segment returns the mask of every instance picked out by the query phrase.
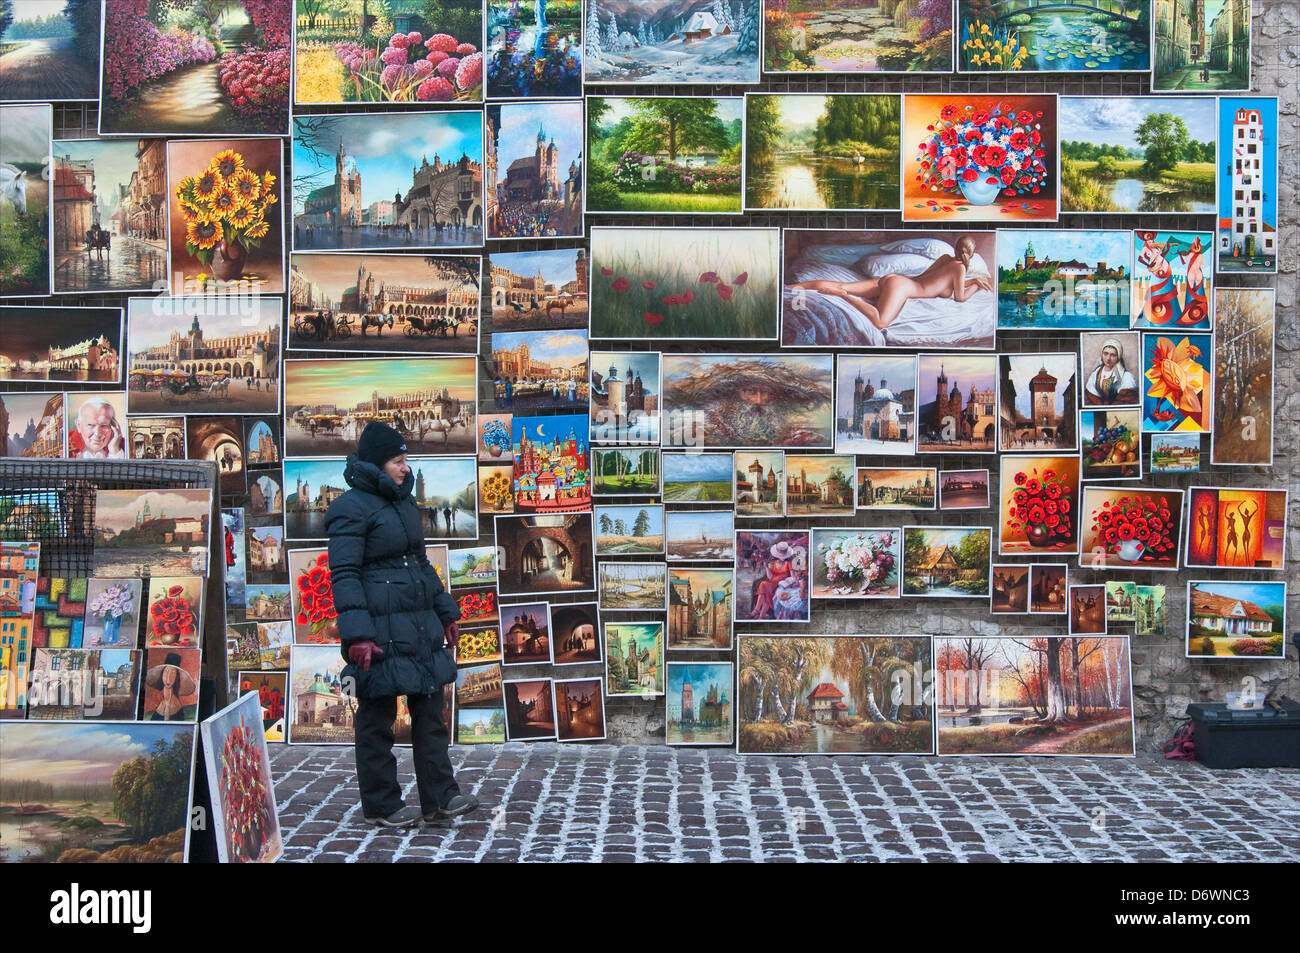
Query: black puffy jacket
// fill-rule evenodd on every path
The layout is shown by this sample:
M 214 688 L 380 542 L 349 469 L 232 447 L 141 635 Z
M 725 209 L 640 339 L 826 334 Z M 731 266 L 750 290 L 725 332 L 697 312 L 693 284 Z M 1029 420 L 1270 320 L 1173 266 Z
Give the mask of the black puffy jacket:
M 348 662 L 342 676 L 354 679 L 357 698 L 374 698 L 430 694 L 455 678 L 455 664 L 444 644 L 444 626 L 460 618 L 459 606 L 445 590 L 426 555 L 420 515 L 411 494 L 415 479 L 411 475 L 399 486 L 379 468 L 350 454 L 343 476 L 351 488 L 329 506 L 325 519 L 332 587 L 345 660 L 350 642 L 373 640 L 384 653 L 375 657 L 367 673 Z

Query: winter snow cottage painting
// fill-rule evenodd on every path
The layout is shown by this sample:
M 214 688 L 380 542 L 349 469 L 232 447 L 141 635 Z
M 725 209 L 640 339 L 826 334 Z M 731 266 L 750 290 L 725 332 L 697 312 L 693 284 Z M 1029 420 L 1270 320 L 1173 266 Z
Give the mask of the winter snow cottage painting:
M 760 6 L 758 0 L 698 0 L 683 8 L 678 0 L 650 0 L 634 3 L 623 0 L 590 0 L 585 33 L 585 81 L 591 83 L 651 84 L 656 83 L 693 84 L 757 83 L 759 79 L 759 28 Z

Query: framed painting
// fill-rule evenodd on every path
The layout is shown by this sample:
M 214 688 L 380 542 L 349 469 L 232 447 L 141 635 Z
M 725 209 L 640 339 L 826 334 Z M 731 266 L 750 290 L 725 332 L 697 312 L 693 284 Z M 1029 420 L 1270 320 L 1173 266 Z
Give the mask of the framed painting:
M 996 279 L 992 271 L 996 245 L 993 231 L 944 232 L 897 230 L 785 229 L 781 342 L 787 346 L 901 348 L 912 350 L 957 347 L 973 350 L 993 350 L 999 314 Z
M 603 678 L 586 678 L 582 679 L 553 679 L 554 707 L 558 742 L 587 741 L 603 740 L 606 735 L 603 687 Z
M 1149 473 L 1176 473 L 1199 472 L 1201 453 L 1201 433 L 1179 433 L 1155 433 L 1150 435 L 1150 448 L 1147 465 Z
M 1135 608 L 1137 588 L 1135 583 L 1120 581 L 1107 581 L 1105 585 L 1107 626 L 1116 623 L 1123 623 L 1134 624 L 1136 619 Z
M 500 662 L 492 664 L 458 668 L 456 677 L 455 702 L 457 710 L 463 710 L 469 708 L 493 708 L 501 706 L 503 698 L 502 669 Z
M 514 512 L 519 513 L 547 513 L 591 511 L 591 492 L 588 466 L 589 452 L 588 436 L 589 417 L 583 413 L 545 416 L 513 416 L 512 421 Z
M 812 532 L 812 577 L 810 595 L 812 599 L 865 599 L 898 598 L 901 593 L 902 534 L 900 529 L 813 527 Z
M 288 737 L 288 744 L 311 744 L 354 745 L 354 726 L 357 698 L 342 691 L 341 674 L 345 663 L 337 645 L 298 645 L 293 648 L 290 671 L 291 704 Z
M 145 649 L 141 721 L 195 721 L 197 717 L 200 668 L 200 650 L 196 648 L 178 648 L 171 644 Z
M 1029 610 L 1031 614 L 1046 615 L 1063 615 L 1068 613 L 1068 566 L 1064 564 L 1035 564 L 1030 565 L 1029 588 Z
M 34 3 L 22 3 L 12 11 L 3 34 L 6 51 L 0 55 L 0 102 L 61 101 L 97 100 L 99 90 L 100 4 L 94 0 L 75 0 L 70 4 L 49 0 L 39 0 Z
M 1218 168 L 1218 212 L 1217 268 L 1218 274 L 1271 274 L 1277 272 L 1279 251 L 1277 189 L 1279 164 L 1278 103 L 1276 98 L 1224 98 L 1218 100 L 1218 127 L 1221 146 Z M 1243 4 L 1233 4 L 1236 13 Z
M 674 453 L 663 453 L 661 459 L 664 503 L 730 503 L 734 501 L 733 466 L 733 455 L 729 453 L 687 451 Z
M 496 515 L 513 513 L 513 468 L 511 464 L 499 465 L 486 465 L 480 464 L 477 469 L 477 482 L 479 509 L 481 513 Z
M 509 741 L 529 741 L 555 738 L 555 724 L 551 678 L 540 679 L 504 681 L 506 736 Z
M 735 512 L 730 510 L 668 511 L 664 516 L 666 557 L 668 562 L 731 562 L 734 558 L 733 546 Z
M 1118 330 L 1130 327 L 1131 232 L 1121 231 L 1034 229 L 997 229 L 997 320 L 1000 330 Z
M 1283 659 L 1286 651 L 1286 582 L 1227 582 L 1215 580 L 1193 580 L 1188 582 L 1188 614 L 1186 640 L 1186 657 L 1193 658 Z
M 239 417 L 224 416 L 193 416 L 185 418 L 187 458 L 215 462 L 218 466 L 218 495 L 243 496 L 247 491 L 247 477 L 244 465 L 243 429 Z M 266 515 L 249 505 L 247 515 L 251 525 L 255 516 L 264 525 Z
M 1156 333 L 1143 333 L 1143 373 L 1142 432 L 1167 432 L 1202 433 L 1211 431 L 1210 414 L 1212 410 L 1212 378 L 1209 370 L 1213 345 L 1213 335 L 1175 333 L 1168 336 Z
M 1212 389 L 1214 407 L 1211 423 L 1211 463 L 1220 466 L 1273 466 L 1275 302 L 1276 292 L 1270 288 L 1217 288 L 1215 299 L 1216 321 Z
M 746 210 L 811 211 L 895 211 L 899 204 L 899 149 L 901 101 L 898 94 L 870 93 L 746 93 L 745 102 L 744 197 Z
M 583 82 L 590 84 L 627 85 L 727 85 L 754 84 L 760 82 L 758 32 L 761 15 L 760 0 L 719 3 L 686 10 L 667 0 L 648 0 L 631 9 L 608 0 L 592 0 L 587 7 L 586 29 L 584 33 Z
M 601 610 L 628 610 L 663 611 L 667 605 L 667 595 L 665 577 L 668 568 L 662 563 L 627 562 L 604 560 L 597 564 L 598 605 Z
M 912 455 L 915 441 L 916 362 L 914 356 L 870 355 L 842 354 L 839 358 L 836 370 L 836 428 L 835 449 L 837 453 L 873 455 Z
M 734 604 L 734 621 L 738 623 L 769 621 L 807 624 L 810 620 L 810 591 L 809 564 L 812 551 L 811 530 L 756 529 L 737 531 L 735 539 L 736 569 L 736 586 Z
M 155 576 L 150 576 L 147 589 L 147 604 L 143 642 L 144 647 L 171 646 L 195 650 L 201 645 L 205 584 L 205 580 L 198 576 Z
M 267 743 L 283 743 L 286 739 L 286 726 L 287 722 L 286 703 L 288 696 L 288 671 L 251 670 L 237 672 L 239 695 L 252 694 L 257 696 L 264 738 Z
M 1179 332 L 1185 330 L 1209 330 L 1213 324 L 1213 256 L 1206 257 L 1214 236 L 1209 232 L 1180 232 L 1137 230 L 1133 232 L 1133 272 L 1131 298 L 1132 326 L 1136 328 L 1156 328 Z
M 1084 485 L 1078 521 L 1080 537 L 1080 568 L 1099 570 L 1153 570 L 1176 571 L 1182 539 L 1183 517 L 1182 511 L 1183 491 L 1179 489 L 1157 490 L 1137 487 L 1125 488 Z
M 1101 331 L 1080 333 L 1080 365 L 1084 372 L 1082 384 L 1082 408 L 1136 407 L 1140 405 L 1136 362 L 1140 351 L 1140 333 L 1133 331 Z
M 763 45 L 763 70 L 767 73 L 788 73 L 802 76 L 811 73 L 876 74 L 925 72 L 950 73 L 954 67 L 952 3 L 947 0 L 921 3 L 910 8 L 906 19 L 900 25 L 887 5 L 867 7 L 843 0 L 826 3 L 811 3 L 804 0 L 762 0 L 764 22 Z
M 128 456 L 132 459 L 170 459 L 183 460 L 187 458 L 185 418 L 181 416 L 165 416 L 161 417 L 127 417 L 127 441 Z
M 549 663 L 552 656 L 552 633 L 550 619 L 550 608 L 547 602 L 501 605 L 499 627 L 503 653 L 502 664 L 511 665 Z
M 455 722 L 454 743 L 458 745 L 493 744 L 500 744 L 506 741 L 506 721 L 504 707 L 463 709 L 457 705 L 455 709 Z
M 736 703 L 737 751 L 740 755 L 869 754 L 928 754 L 934 751 L 935 710 L 932 695 L 923 689 L 924 676 L 933 666 L 930 636 L 867 635 L 759 636 L 741 635 L 738 640 Z M 771 671 L 797 673 L 776 688 L 763 673 Z
M 658 449 L 593 447 L 591 453 L 592 497 L 662 496 L 663 492 L 661 455 Z
M 333 595 L 327 548 L 289 550 L 287 556 L 291 610 L 294 627 L 294 643 L 299 644 L 326 644 L 339 642 L 338 613 L 333 604 Z
M 486 192 L 487 239 L 531 239 L 582 236 L 585 190 L 583 180 L 584 112 L 582 99 L 510 102 L 490 105 L 486 109 L 486 159 L 489 169 L 502 171 L 496 189 Z M 499 61 L 489 59 L 489 72 Z
M 592 366 L 587 336 L 584 330 L 550 331 L 493 332 L 491 340 L 495 408 L 514 415 L 542 410 L 580 411 L 588 409 L 591 385 L 588 380 L 588 367 Z
M 1251 4 L 1224 0 L 1206 0 L 1196 8 L 1196 24 L 1204 24 L 1205 32 L 1198 39 L 1187 29 L 1173 29 L 1165 12 L 1157 10 L 1155 31 L 1157 39 L 1152 67 L 1151 88 L 1153 92 L 1201 93 L 1250 89 L 1251 33 Z
M 460 630 L 455 651 L 456 664 L 475 665 L 487 662 L 500 662 L 503 656 L 500 634 L 500 629 L 498 625 L 480 626 Z
M 1105 584 L 1076 585 L 1072 584 L 1069 588 L 1069 633 L 1073 636 L 1105 635 L 1108 631 L 1107 624 L 1105 594 Z
M 293 618 L 288 584 L 263 584 L 246 586 L 245 618 L 250 621 L 287 621 Z
M 588 257 L 584 247 L 511 252 L 489 251 L 488 272 L 491 288 L 493 332 L 536 330 L 586 329 L 588 325 Z
M 658 555 L 664 553 L 665 535 L 665 519 L 663 504 L 631 504 L 627 505 L 604 505 L 593 508 L 597 530 L 596 555 Z
M 479 309 L 482 258 L 475 256 L 437 256 L 401 254 L 294 253 L 290 255 L 291 289 L 289 299 L 288 348 L 329 353 L 362 352 L 397 354 L 477 354 L 479 349 Z
M 1060 189 L 1058 106 L 1056 94 L 1012 94 L 999 98 L 984 94 L 905 93 L 903 97 L 902 142 L 902 185 L 901 208 L 903 221 L 947 221 L 1054 222 L 1059 219 Z M 998 143 L 984 142 L 986 135 L 999 139 Z
M 1026 564 L 993 564 L 992 569 L 992 577 L 990 601 L 990 613 L 995 614 L 1021 614 L 1029 612 L 1029 586 L 1030 566 Z
M 212 489 L 171 488 L 163 490 L 96 490 L 94 498 L 94 524 L 95 541 L 93 567 L 95 576 L 150 576 L 154 579 L 164 575 L 206 575 L 208 568 L 207 550 Z
M 989 472 L 986 468 L 976 470 L 942 470 L 939 475 L 939 490 L 938 509 L 943 510 L 987 509 L 990 505 L 989 484 Z
M 1137 586 L 1134 604 L 1134 635 L 1164 635 L 1167 613 L 1167 588 L 1163 585 Z
M 433 249 L 483 245 L 483 112 L 476 110 L 441 110 L 413 112 L 296 115 L 291 130 L 293 249 L 297 251 L 346 250 L 351 252 L 408 248 Z M 431 162 L 428 153 L 430 143 L 439 144 Z
M 858 467 L 857 472 L 857 510 L 897 510 L 934 509 L 937 469 L 933 468 L 892 469 L 888 468 Z
M 664 447 L 749 449 L 754 448 L 829 449 L 833 446 L 834 423 L 833 357 L 829 354 L 663 354 L 663 387 Z
M 486 95 L 488 99 L 505 99 L 576 96 L 582 95 L 582 45 L 584 25 L 582 10 L 579 5 L 544 7 L 541 16 L 507 0 L 486 0 L 484 6 L 487 34 L 484 48 L 487 54 Z
M 471 586 L 494 585 L 497 581 L 497 560 L 495 546 L 481 546 L 449 549 L 446 558 L 447 573 L 443 575 L 444 586 L 449 589 Z
M 736 228 L 690 229 L 592 227 L 591 232 L 591 338 L 601 338 L 710 341 L 775 340 L 777 333 L 779 270 L 779 237 L 777 228 Z
M 902 573 L 904 596 L 966 598 L 990 598 L 990 586 L 992 530 L 988 527 L 967 526 L 960 527 L 904 526 L 903 531 Z
M 934 647 L 936 662 L 937 753 L 941 756 L 974 755 L 1030 755 L 1100 757 L 1132 757 L 1135 753 L 1132 682 L 1129 638 L 1116 636 L 1069 637 L 1051 635 L 1021 638 L 962 638 L 936 637 Z M 1075 696 L 1072 665 L 1078 665 L 1079 684 L 1091 687 Z
M 66 454 L 66 425 L 63 393 L 32 392 L 0 392 L 0 418 L 12 421 L 15 425 L 10 433 L 0 433 L 0 458 L 59 459 Z
M 52 271 L 53 190 L 50 186 L 48 166 L 53 132 L 52 106 L 49 102 L 18 105 L 0 105 L 0 126 L 6 131 L 0 146 L 0 209 L 0 255 L 5 262 L 4 274 L 0 275 L 0 298 L 45 296 L 51 293 Z M 0 55 L 0 69 L 5 57 Z
M 999 359 L 994 355 L 919 354 L 917 358 L 918 395 L 931 398 L 917 406 L 917 453 L 996 453 L 998 445 L 999 385 Z
M 1084 4 L 1078 9 L 1059 10 L 1004 6 L 984 0 L 957 0 L 958 72 L 980 73 L 1147 72 L 1151 67 L 1153 0 L 1137 0 L 1123 5 L 1118 11 L 1100 5 Z
M 672 567 L 669 571 L 669 599 L 667 625 L 667 649 L 677 651 L 730 651 L 732 647 L 732 607 L 735 571 L 731 568 Z
M 27 718 L 32 719 L 135 721 L 139 699 L 141 652 L 133 649 L 54 648 L 36 647 L 33 654 L 27 698 Z
M 552 625 L 554 632 L 552 644 L 552 663 L 557 666 L 600 663 L 602 659 L 599 612 L 597 603 L 554 603 L 551 608 Z
M 741 214 L 741 161 L 744 100 L 740 97 L 586 97 L 587 125 L 588 186 L 584 191 L 587 213 L 661 214 Z M 701 45 L 691 43 L 683 49 L 695 51 Z
M 197 0 L 142 6 L 133 0 L 103 0 L 98 134 L 106 136 L 286 135 L 289 122 L 290 63 L 290 31 L 293 3 L 286 0 L 240 6 L 233 16 L 226 7 Z M 223 55 L 235 35 L 240 37 L 231 58 Z
M 263 706 L 258 693 L 240 694 L 234 702 L 201 723 L 200 728 L 204 751 L 218 859 L 222 863 L 273 863 L 280 857 L 283 851 L 267 743 L 263 726 Z
M 1062 140 L 1062 211 L 1097 214 L 1108 213 L 1215 214 L 1217 133 L 1214 97 L 1062 96 L 1061 114 L 1072 118 L 1068 136 Z
M 498 550 L 498 588 L 502 596 L 523 596 L 593 590 L 596 585 L 594 558 L 594 534 L 591 513 L 495 516 L 495 537 Z
M 0 306 L 0 324 L 6 331 L 0 339 L 0 382 L 19 382 L 43 389 L 65 389 L 102 388 L 120 383 L 122 379 L 123 313 L 121 308 L 69 308 Z
M 1079 418 L 1081 437 L 1082 480 L 1114 480 L 1141 479 L 1142 472 L 1141 411 L 1134 409 L 1080 411 Z
M 1188 526 L 1185 565 L 1189 568 L 1216 568 L 1259 571 L 1282 571 L 1286 564 L 1286 531 L 1288 491 L 1284 489 L 1265 489 L 1193 487 L 1189 491 L 1187 520 Z
M 734 665 L 730 662 L 668 662 L 666 668 L 667 687 L 666 696 L 665 743 L 670 746 L 729 746 L 733 743 L 734 693 Z
M 663 622 L 612 623 L 605 622 L 606 673 L 605 692 L 606 697 L 627 696 L 663 696 L 665 689 L 664 653 L 665 643 Z
M 769 451 L 756 450 L 747 452 L 738 450 L 734 455 L 734 511 L 736 517 L 745 518 L 785 516 L 787 477 L 784 451 L 777 450 Z
M 115 578 L 92 577 L 87 582 L 83 638 L 83 645 L 88 648 L 134 648 L 137 643 L 141 617 L 141 603 L 143 595 L 143 581 L 138 578 Z
M 591 351 L 590 356 L 590 387 L 581 393 L 582 402 L 589 402 L 590 436 L 593 443 L 628 445 L 648 444 L 656 446 L 660 443 L 661 427 L 660 411 L 662 398 L 660 352 L 620 351 Z
M 841 517 L 854 515 L 856 491 L 855 485 L 856 471 L 854 454 L 798 454 L 786 452 L 785 457 L 786 480 L 785 503 L 787 516 Z
M 1020 353 L 999 355 L 999 448 L 1003 453 L 1024 452 L 1065 452 L 1078 450 L 1078 355 L 1071 353 Z

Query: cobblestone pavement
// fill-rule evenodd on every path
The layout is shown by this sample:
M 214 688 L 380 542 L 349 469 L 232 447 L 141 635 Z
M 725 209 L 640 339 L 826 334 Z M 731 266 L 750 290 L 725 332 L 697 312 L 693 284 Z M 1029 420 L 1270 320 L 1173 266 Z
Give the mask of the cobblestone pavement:
M 1015 758 L 742 758 L 727 750 L 513 743 L 451 750 L 461 789 L 477 795 L 485 807 L 447 829 L 378 830 L 364 825 L 356 797 L 352 747 L 278 747 L 271 755 L 287 861 L 341 862 L 518 861 L 922 860 L 931 861 L 1300 861 L 1300 771 L 1289 769 L 1215 771 L 1193 764 L 1146 760 Z M 399 752 L 399 769 L 408 803 L 417 803 L 408 749 Z

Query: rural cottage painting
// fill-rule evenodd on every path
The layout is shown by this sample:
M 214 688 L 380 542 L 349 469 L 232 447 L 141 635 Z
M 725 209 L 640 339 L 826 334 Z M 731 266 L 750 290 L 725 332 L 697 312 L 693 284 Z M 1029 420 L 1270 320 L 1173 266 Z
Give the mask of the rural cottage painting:
M 729 85 L 759 82 L 759 35 L 762 0 L 716 0 L 684 4 L 671 0 L 645 0 L 632 4 L 610 0 L 589 0 L 584 41 L 584 82 L 592 84 Z

